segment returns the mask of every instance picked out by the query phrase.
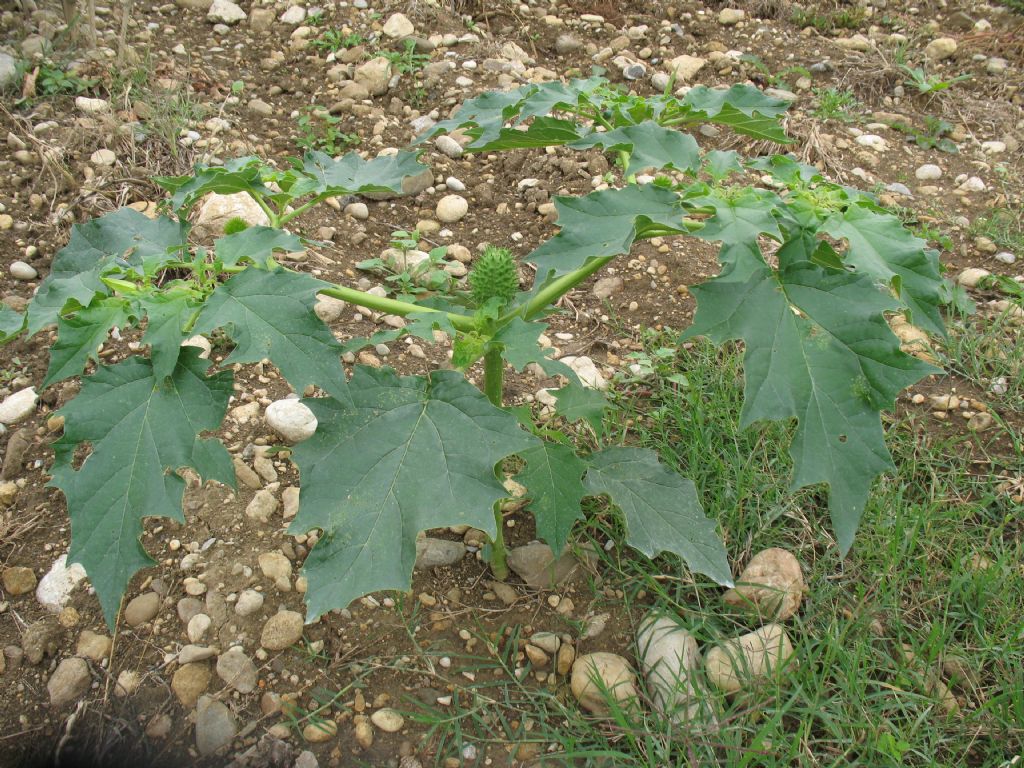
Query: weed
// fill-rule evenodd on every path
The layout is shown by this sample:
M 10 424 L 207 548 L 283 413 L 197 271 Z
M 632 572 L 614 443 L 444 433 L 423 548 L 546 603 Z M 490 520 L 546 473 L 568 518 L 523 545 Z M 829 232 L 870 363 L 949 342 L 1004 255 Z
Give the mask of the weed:
M 1024 256 L 1024 211 L 1019 207 L 1009 206 L 992 211 L 989 215 L 977 217 L 972 223 L 969 232 L 974 237 L 983 236 L 989 239 L 999 247 Z
M 852 122 L 855 118 L 849 113 L 853 110 L 860 108 L 860 103 L 852 91 L 832 87 L 825 89 L 814 89 L 813 92 L 819 103 L 812 113 L 813 116 L 825 119 L 836 119 L 845 122 Z
M 833 11 L 809 10 L 798 8 L 794 9 L 791 18 L 792 23 L 801 28 L 811 27 L 822 33 L 827 33 L 840 29 L 857 29 L 862 26 L 866 18 L 865 10 L 858 7 Z
M 772 87 L 788 90 L 792 90 L 790 83 L 791 76 L 804 77 L 810 78 L 812 73 L 807 68 L 797 65 L 787 67 L 774 74 L 763 60 L 752 54 L 742 54 L 740 60 L 751 65 L 763 75 L 766 82 Z
M 947 137 L 953 131 L 953 125 L 947 121 L 931 116 L 924 117 L 925 127 L 921 130 L 909 124 L 897 121 L 889 123 L 890 127 L 904 134 L 908 141 L 915 142 L 921 149 L 936 149 L 951 154 L 958 154 L 957 144 Z
M 362 139 L 356 133 L 346 133 L 338 127 L 341 122 L 341 118 L 332 115 L 325 110 L 306 106 L 297 119 L 299 135 L 295 142 L 303 149 L 321 151 L 333 156 L 360 144 Z
M 915 88 L 919 94 L 934 94 L 950 88 L 957 83 L 970 80 L 972 76 L 964 73 L 949 80 L 943 80 L 939 75 L 929 74 L 921 67 L 910 67 L 904 64 L 898 64 L 899 68 L 908 78 L 903 81 L 905 85 Z
M 446 247 L 437 247 L 426 253 L 419 250 L 420 232 L 414 231 L 392 231 L 388 259 L 376 258 L 362 261 L 356 264 L 357 269 L 383 275 L 394 294 L 402 300 L 407 300 L 427 292 L 438 292 L 447 293 L 451 286 L 451 277 L 443 268 Z
M 379 55 L 389 60 L 394 70 L 402 74 L 413 74 L 421 71 L 430 60 L 429 55 L 417 53 L 415 49 L 415 42 L 407 39 L 403 42 L 403 51 L 381 51 Z
M 321 52 L 336 52 L 340 50 L 353 48 L 366 43 L 366 39 L 358 32 L 344 33 L 340 30 L 336 29 L 329 29 L 324 31 L 321 35 L 311 40 L 311 45 L 317 50 Z

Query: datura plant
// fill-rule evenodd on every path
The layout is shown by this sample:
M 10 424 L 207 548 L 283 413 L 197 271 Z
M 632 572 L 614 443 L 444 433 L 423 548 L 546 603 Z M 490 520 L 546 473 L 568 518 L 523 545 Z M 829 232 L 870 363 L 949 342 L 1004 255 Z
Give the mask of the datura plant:
M 694 324 L 681 338 L 740 339 L 745 345 L 745 426 L 760 420 L 793 420 L 794 487 L 827 484 L 832 523 L 841 553 L 850 548 L 875 476 L 892 468 L 879 417 L 902 389 L 937 369 L 904 351 L 886 321 L 891 312 L 935 335 L 943 333 L 938 257 L 868 194 L 828 182 L 815 170 L 779 153 L 745 162 L 736 152 L 704 151 L 683 128 L 710 121 L 759 139 L 787 142 L 778 122 L 786 105 L 747 85 L 644 97 L 619 92 L 600 78 L 528 86 L 474 98 L 419 140 L 459 128 L 469 137 L 468 152 L 558 146 L 612 152 L 621 169 L 620 183 L 580 197 L 556 197 L 558 233 L 522 259 L 536 269 L 533 284 L 521 291 L 516 262 L 507 250 L 491 247 L 478 259 L 461 291 L 396 300 L 325 281 L 277 262 L 275 255 L 313 245 L 284 227 L 329 197 L 401 192 L 403 180 L 426 170 L 415 148 L 367 159 L 354 152 L 337 159 L 312 151 L 283 170 L 252 156 L 157 181 L 169 192 L 165 214 L 150 219 L 128 207 L 75 226 L 24 315 L 0 311 L 0 331 L 6 339 L 57 325 L 44 387 L 82 375 L 80 392 L 61 408 L 65 432 L 55 443 L 52 483 L 67 499 L 72 531 L 69 560 L 84 565 L 111 625 L 132 575 L 154 562 L 139 542 L 144 517 L 182 520 L 183 469 L 234 487 L 233 463 L 222 441 L 206 435 L 220 427 L 233 389 L 232 366 L 269 359 L 317 418 L 316 432 L 291 452 L 301 477 L 300 508 L 288 531 L 320 533 L 304 564 L 309 622 L 373 590 L 410 588 L 418 531 L 457 524 L 475 526 L 492 538 L 485 556 L 498 579 L 507 576 L 502 514 L 504 471 L 516 468 L 540 537 L 558 553 L 569 543 L 586 497 L 604 497 L 620 512 L 627 543 L 650 558 L 668 552 L 722 585 L 731 582 L 725 547 L 690 483 L 645 449 L 608 443 L 604 431 L 608 402 L 538 344 L 555 302 L 643 239 L 680 235 L 719 243 L 720 275 L 692 289 L 699 305 Z M 409 333 L 432 341 L 439 330 L 452 340 L 452 368 L 416 377 L 357 364 L 347 376 L 342 352 Z M 190 243 L 189 211 L 209 193 L 245 193 L 265 212 L 269 226 L 232 226 L 208 248 Z M 556 420 L 542 428 L 503 401 L 503 374 L 534 364 L 565 382 L 554 394 Z M 313 310 L 319 294 L 406 319 L 406 326 L 341 344 Z M 114 328 L 141 328 L 139 351 L 112 365 L 97 354 Z M 228 340 L 231 352 L 214 368 L 186 338 L 217 333 Z M 469 369 L 482 370 L 482 392 L 466 380 Z

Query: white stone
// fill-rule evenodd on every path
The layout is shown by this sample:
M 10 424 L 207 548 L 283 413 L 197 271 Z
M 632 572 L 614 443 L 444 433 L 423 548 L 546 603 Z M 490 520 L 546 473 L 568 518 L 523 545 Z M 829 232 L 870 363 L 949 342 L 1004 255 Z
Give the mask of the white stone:
M 441 153 L 450 158 L 455 159 L 461 157 L 464 153 L 463 147 L 455 139 L 448 135 L 444 134 L 435 139 L 434 145 Z
M 560 361 L 566 364 L 576 373 L 584 387 L 602 390 L 607 389 L 607 382 L 592 359 L 586 356 L 568 356 L 560 358 Z
M 706 693 L 699 682 L 699 670 L 702 659 L 696 639 L 683 627 L 670 617 L 651 615 L 643 622 L 637 634 L 638 657 L 656 708 L 665 716 L 670 718 L 678 725 L 683 725 L 692 720 L 700 713 Z
M 189 641 L 194 644 L 198 643 L 204 638 L 212 623 L 211 617 L 204 613 L 199 613 L 192 617 L 187 624 L 186 631 Z
M 296 26 L 302 23 L 306 18 L 306 9 L 301 6 L 295 5 L 288 8 L 280 17 L 280 22 L 286 25 Z
M 1005 152 L 1008 146 L 1002 141 L 986 141 L 981 144 L 982 149 L 985 153 L 990 155 L 997 154 L 1001 154 Z
M 970 193 L 983 192 L 987 188 L 983 180 L 976 176 L 971 176 L 962 183 L 959 186 L 956 191 L 959 193 Z
M 378 728 L 383 731 L 389 733 L 394 733 L 400 731 L 404 726 L 405 722 L 403 716 L 397 711 L 391 708 L 386 707 L 376 710 L 370 717 L 371 722 Z
M 99 167 L 108 167 L 113 166 L 116 161 L 116 154 L 110 149 L 103 148 L 93 152 L 89 159 L 91 163 Z
M 243 617 L 247 617 L 259 611 L 262 607 L 265 599 L 262 593 L 252 589 L 247 589 L 240 593 L 234 607 L 235 613 Z
M 991 275 L 989 271 L 983 268 L 971 267 L 963 270 L 957 278 L 957 282 L 962 286 L 968 288 L 975 288 L 982 279 Z
M 439 200 L 436 207 L 436 216 L 442 223 L 454 223 L 459 221 L 467 214 L 469 206 L 467 201 L 462 197 L 458 195 L 446 195 Z
M 266 408 L 265 417 L 267 425 L 288 441 L 294 443 L 300 442 L 312 436 L 317 429 L 317 420 L 312 411 L 298 399 L 285 399 L 273 402 Z
M 994 255 L 994 259 L 1004 264 L 1011 265 L 1017 261 L 1015 254 L 1004 250 L 1003 252 L 999 252 Z
M 225 225 L 234 218 L 240 218 L 250 226 L 267 226 L 270 222 L 266 214 L 249 195 L 240 192 L 228 195 L 213 193 L 206 196 L 200 204 L 194 230 L 197 237 L 201 239 L 208 237 L 218 237 L 223 234 Z
M 355 202 L 345 206 L 344 213 L 357 220 L 367 220 L 369 217 L 369 210 L 367 204 L 360 202 Z
M 222 23 L 230 26 L 245 20 L 247 16 L 246 12 L 238 5 L 230 0 L 213 0 L 207 15 L 208 20 L 215 23 Z
M 686 82 L 695 76 L 707 63 L 705 59 L 684 54 L 674 58 L 668 62 L 668 66 L 670 73 L 674 73 L 678 81 Z
M 76 107 L 85 114 L 100 114 L 110 111 L 111 107 L 110 102 L 104 99 L 98 98 L 92 98 L 84 96 L 78 96 L 75 100 Z
M 263 489 L 256 492 L 253 498 L 247 506 L 245 512 L 246 516 L 259 522 L 266 523 L 278 508 L 278 502 L 272 491 L 267 489 Z
M 15 424 L 27 418 L 34 412 L 38 397 L 33 387 L 28 387 L 10 395 L 0 403 L 0 424 L 9 425 Z
M 60 612 L 66 605 L 70 598 L 71 593 L 80 581 L 86 577 L 86 572 L 80 564 L 74 562 L 69 568 L 66 564 L 67 555 L 61 555 L 54 563 L 50 570 L 40 581 L 36 589 L 36 599 L 45 609 L 55 614 Z
M 859 145 L 867 147 L 879 152 L 884 152 L 888 147 L 886 140 L 882 137 L 874 134 L 863 134 L 856 137 L 855 141 Z
M 20 281 L 28 281 L 35 280 L 38 276 L 37 271 L 29 264 L 20 260 L 18 260 L 11 263 L 9 267 L 9 271 L 12 277 Z
M 18 82 L 18 68 L 16 60 L 9 54 L 0 50 L 0 90 L 14 85 Z
M 870 50 L 872 43 L 865 35 L 857 33 L 848 38 L 839 38 L 834 40 L 835 45 L 844 49 L 859 52 L 865 52 Z
M 376 57 L 357 67 L 354 74 L 353 81 L 365 87 L 371 96 L 380 96 L 387 92 L 392 73 L 391 64 L 387 58 L 381 57 Z
M 409 20 L 407 16 L 401 13 L 394 13 L 385 22 L 382 29 L 383 33 L 389 38 L 396 39 L 407 37 L 414 34 L 415 30 L 413 23 Z
M 918 167 L 915 171 L 915 177 L 919 180 L 925 181 L 936 180 L 942 177 L 943 172 L 940 166 L 933 164 L 925 164 Z

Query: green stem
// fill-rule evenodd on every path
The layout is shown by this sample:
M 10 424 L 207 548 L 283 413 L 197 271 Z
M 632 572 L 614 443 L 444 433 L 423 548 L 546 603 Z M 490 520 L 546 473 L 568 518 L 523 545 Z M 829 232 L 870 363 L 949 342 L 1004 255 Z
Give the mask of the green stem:
M 500 503 L 495 503 L 494 508 L 494 514 L 496 529 L 496 535 L 491 547 L 491 555 L 489 564 L 492 572 L 496 579 L 503 582 L 509 577 L 509 569 L 507 563 L 507 552 L 503 535 L 504 521 Z
M 568 274 L 557 278 L 545 286 L 536 294 L 524 304 L 518 305 L 497 320 L 496 325 L 501 327 L 516 316 L 529 320 L 542 312 L 545 308 L 614 259 L 615 255 L 596 258 L 588 264 Z
M 315 197 L 300 206 L 289 213 L 286 213 L 280 216 L 278 226 L 283 226 L 284 224 L 300 215 L 329 197 L 330 195 L 323 194 Z
M 503 403 L 503 389 L 504 361 L 500 346 L 494 346 L 484 354 L 484 393 L 495 407 L 501 408 Z M 490 567 L 496 579 L 503 581 L 508 578 L 509 572 L 506 560 L 506 548 L 504 538 L 504 523 L 500 505 L 495 503 L 494 508 L 496 531 L 491 550 Z
M 321 289 L 318 293 L 336 298 L 377 311 L 400 316 L 406 316 L 413 313 L 442 312 L 435 309 L 397 300 L 372 295 L 355 289 L 335 285 L 329 288 Z M 448 312 L 443 313 L 457 330 L 466 331 L 476 330 L 476 323 L 472 318 L 456 313 Z
M 254 200 L 267 216 L 269 220 L 269 226 L 276 228 L 279 228 L 281 224 L 280 218 L 266 202 L 263 198 L 247 190 L 247 194 Z
M 502 356 L 500 347 L 494 346 L 485 353 L 484 360 L 484 393 L 495 407 L 501 408 L 503 404 L 503 388 L 504 360 Z

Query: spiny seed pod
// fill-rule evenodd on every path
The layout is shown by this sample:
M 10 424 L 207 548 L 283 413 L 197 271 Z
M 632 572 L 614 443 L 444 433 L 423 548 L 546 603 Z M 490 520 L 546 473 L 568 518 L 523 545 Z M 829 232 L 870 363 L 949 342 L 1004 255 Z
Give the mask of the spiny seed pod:
M 234 217 L 227 221 L 224 227 L 224 234 L 229 235 L 244 231 L 249 226 L 247 222 L 240 217 Z
M 509 250 L 492 246 L 487 248 L 470 272 L 468 278 L 472 291 L 472 296 L 477 306 L 482 306 L 495 297 L 500 298 L 503 305 L 509 304 L 514 298 L 519 286 L 515 262 Z

